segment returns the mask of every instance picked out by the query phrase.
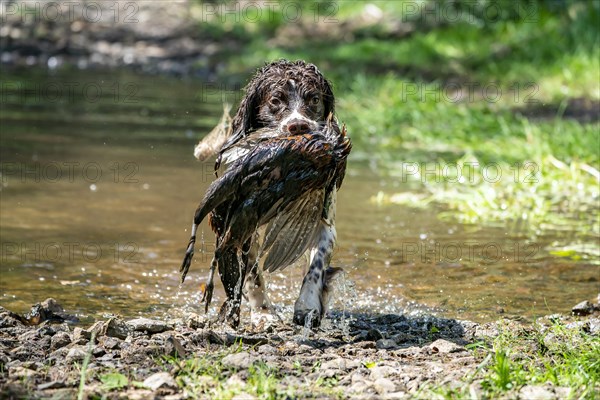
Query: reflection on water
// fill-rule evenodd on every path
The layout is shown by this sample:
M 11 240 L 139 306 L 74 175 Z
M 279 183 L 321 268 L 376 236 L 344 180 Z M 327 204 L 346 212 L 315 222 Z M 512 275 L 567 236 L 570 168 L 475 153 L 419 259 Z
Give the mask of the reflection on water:
M 198 163 L 192 156 L 193 144 L 217 122 L 223 99 L 212 87 L 209 94 L 199 82 L 137 76 L 129 73 L 73 73 L 50 77 L 43 72 L 13 73 L 3 76 L 1 143 L 2 168 L 0 305 L 23 313 L 32 304 L 51 296 L 88 321 L 104 314 L 171 316 L 199 309 L 200 288 L 207 275 L 215 239 L 208 226 L 202 225 L 203 236 L 187 282 L 180 288 L 178 269 L 187 243 L 193 211 L 213 177 L 213 163 Z M 348 280 L 339 288 L 344 294 L 333 308 L 374 312 L 415 312 L 425 309 L 453 317 L 487 320 L 495 318 L 498 312 L 529 316 L 568 311 L 573 304 L 598 294 L 598 265 L 551 256 L 545 248 L 577 233 L 528 237 L 517 232 L 442 222 L 435 217 L 439 209 L 415 210 L 397 206 L 376 207 L 369 199 L 380 190 L 411 190 L 406 184 L 378 176 L 376 172 L 351 162 L 338 201 L 338 246 L 333 263 L 346 269 Z M 285 317 L 298 292 L 303 268 L 295 267 L 269 277 L 271 301 L 283 307 Z M 217 285 L 213 310 L 223 298 L 223 290 Z

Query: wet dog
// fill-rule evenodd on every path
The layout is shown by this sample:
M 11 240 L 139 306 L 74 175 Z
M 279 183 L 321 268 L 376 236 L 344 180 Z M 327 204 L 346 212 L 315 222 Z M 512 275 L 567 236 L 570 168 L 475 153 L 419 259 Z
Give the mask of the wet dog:
M 208 214 L 210 218 L 210 224 L 217 237 L 209 281 L 203 298 L 207 308 L 212 296 L 214 270 L 218 268 L 227 296 L 219 314 L 221 319 L 236 327 L 239 323 L 242 294 L 246 295 L 252 307 L 265 307 L 267 303 L 261 269 L 270 272 L 282 269 L 294 263 L 305 254 L 309 254 L 309 267 L 294 309 L 294 323 L 305 325 L 318 326 L 326 310 L 328 299 L 328 283 L 338 270 L 329 266 L 336 238 L 335 221 L 336 193 L 343 181 L 347 157 L 352 147 L 344 129 L 340 129 L 334 114 L 335 102 L 331 85 L 314 65 L 300 61 L 280 60 L 259 69 L 246 88 L 246 94 L 227 129 L 216 129 L 197 146 L 195 154 L 202 160 L 218 150 L 216 169 L 224 162 L 229 165 L 223 175 L 212 184 L 196 212 L 190 240 L 181 268 L 183 281 L 191 263 L 198 225 Z M 258 232 L 260 228 L 265 229 L 262 241 Z

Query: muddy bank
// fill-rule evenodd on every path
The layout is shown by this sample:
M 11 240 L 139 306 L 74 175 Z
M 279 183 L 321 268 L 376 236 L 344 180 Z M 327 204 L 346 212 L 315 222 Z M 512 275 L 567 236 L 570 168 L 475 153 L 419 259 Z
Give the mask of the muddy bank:
M 236 331 L 214 325 L 203 316 L 193 314 L 181 319 L 162 321 L 142 318 L 126 321 L 116 317 L 99 321 L 85 328 L 72 323 L 66 313 L 55 307 L 58 315 L 38 325 L 28 326 L 33 315 L 22 317 L 0 307 L 0 398 L 75 398 L 80 390 L 88 397 L 181 399 L 188 398 L 398 398 L 429 397 L 435 387 L 454 388 L 467 385 L 470 394 L 480 397 L 484 378 L 482 370 L 490 360 L 489 352 L 480 350 L 504 331 L 534 332 L 532 325 L 506 320 L 483 324 L 428 316 L 408 317 L 401 315 L 342 315 L 333 313 L 323 328 L 315 332 L 270 318 L 263 317 Z M 559 323 L 563 329 L 595 337 L 600 336 L 600 321 L 597 309 L 591 308 L 594 315 L 581 319 L 556 315 L 540 319 L 535 330 L 543 335 L 547 326 Z M 507 397 L 529 398 L 540 395 L 550 399 L 576 395 L 571 388 L 546 383 L 521 386 L 506 393 Z M 549 330 L 542 340 L 557 340 Z
M 54 69 L 68 64 L 82 69 L 97 67 L 131 67 L 145 72 L 198 76 L 206 79 L 219 66 L 208 59 L 222 48 L 235 49 L 240 40 L 230 41 L 226 35 L 217 42 L 203 31 L 201 22 L 192 16 L 192 5 L 189 1 L 167 2 L 141 1 L 117 2 L 53 2 L 49 4 L 31 1 L 25 1 L 3 5 L 0 11 L 3 23 L 0 32 L 1 63 L 5 65 L 22 66 L 37 65 Z
M 8 2 L 0 7 L 0 63 L 6 66 L 42 66 L 52 70 L 66 65 L 81 68 L 115 68 L 128 67 L 147 73 L 155 73 L 211 79 L 224 69 L 230 55 L 240 53 L 244 47 L 263 32 L 266 46 L 295 46 L 300 42 L 319 42 L 325 39 L 337 43 L 363 36 L 375 27 L 385 26 L 386 37 L 399 38 L 409 36 L 418 29 L 430 29 L 433 25 L 427 21 L 403 22 L 399 17 L 385 18 L 378 7 L 366 7 L 360 15 L 347 19 L 339 19 L 336 3 L 326 3 L 314 9 L 312 5 L 299 14 L 305 18 L 287 16 L 286 6 L 259 2 L 253 3 L 233 2 L 229 4 L 183 0 L 168 2 L 135 0 L 119 2 L 41 2 L 26 0 L 17 2 Z M 274 23 L 272 18 L 284 20 L 284 24 Z M 270 9 L 274 12 L 274 17 L 267 14 Z

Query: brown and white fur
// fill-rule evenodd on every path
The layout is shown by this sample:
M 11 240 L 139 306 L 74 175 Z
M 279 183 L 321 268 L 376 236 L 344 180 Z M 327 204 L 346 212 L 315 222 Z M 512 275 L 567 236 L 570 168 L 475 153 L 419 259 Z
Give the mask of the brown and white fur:
M 195 155 L 203 160 L 219 148 L 216 169 L 222 162 L 231 163 L 248 152 L 248 143 L 240 146 L 253 133 L 264 128 L 283 136 L 303 134 L 322 129 L 327 121 L 334 126 L 333 132 L 341 132 L 335 118 L 335 101 L 331 85 L 314 65 L 301 61 L 280 60 L 269 64 L 258 70 L 246 88 L 246 93 L 226 132 L 222 129 L 214 131 L 196 147 Z M 285 249 L 285 242 L 293 242 L 293 226 L 275 232 L 282 237 L 271 246 L 269 255 L 261 268 L 258 261 L 262 254 L 257 233 L 245 245 L 243 273 L 238 278 L 244 282 L 244 294 L 253 308 L 264 308 L 268 306 L 268 300 L 264 292 L 265 286 L 261 271 L 262 267 L 269 272 L 287 267 L 305 253 L 309 253 L 309 267 L 303 281 L 299 296 L 295 303 L 293 320 L 296 324 L 318 326 L 325 313 L 329 299 L 329 283 L 340 269 L 329 267 L 337 237 L 335 226 L 336 194 L 343 180 L 345 169 L 345 162 L 338 172 L 332 185 L 317 193 L 311 193 L 297 202 L 305 210 L 319 209 L 317 213 L 305 217 L 313 219 L 309 235 L 299 244 L 298 249 Z M 233 319 L 233 325 L 239 323 L 239 315 L 236 321 L 233 309 L 239 314 L 239 304 L 224 305 L 221 314 L 226 319 Z M 225 210 L 216 209 L 211 215 L 211 224 L 218 236 L 223 229 L 219 226 L 220 214 L 225 214 Z M 234 292 L 233 285 L 223 282 L 229 299 Z M 241 258 L 231 255 L 228 262 L 238 262 Z M 197 226 L 193 226 L 192 239 L 195 239 Z M 299 219 L 303 215 L 294 215 L 287 220 Z M 214 266 L 208 283 L 212 286 Z M 222 281 L 224 277 L 219 266 Z

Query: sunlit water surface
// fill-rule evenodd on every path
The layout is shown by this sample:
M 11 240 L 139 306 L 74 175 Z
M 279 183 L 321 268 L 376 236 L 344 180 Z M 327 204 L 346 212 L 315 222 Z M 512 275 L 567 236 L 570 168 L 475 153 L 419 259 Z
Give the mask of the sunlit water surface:
M 139 76 L 125 72 L 63 72 L 55 75 L 40 71 L 3 73 L 1 140 L 2 173 L 0 305 L 18 312 L 26 312 L 32 304 L 53 296 L 68 310 L 87 322 L 105 315 L 176 317 L 190 311 L 200 312 L 201 285 L 206 279 L 215 239 L 207 224 L 202 224 L 203 237 L 186 283 L 180 287 L 178 270 L 187 243 L 193 211 L 213 177 L 213 162 L 199 163 L 192 157 L 193 144 L 216 124 L 224 101 L 239 102 L 239 93 L 192 80 Z M 415 190 L 414 186 L 381 176 L 375 170 L 351 159 L 344 184 L 339 194 L 337 224 L 339 243 L 332 263 L 345 269 L 347 278 L 340 285 L 333 309 L 362 312 L 402 313 L 433 312 L 439 315 L 483 321 L 497 318 L 499 314 L 530 317 L 569 310 L 571 306 L 598 293 L 599 267 L 595 262 L 570 260 L 549 255 L 548 246 L 571 240 L 577 232 L 528 236 L 514 229 L 459 225 L 437 219 L 438 208 L 416 210 L 399 206 L 377 206 L 371 201 L 377 192 Z M 268 277 L 270 297 L 287 319 L 301 283 L 302 265 Z M 213 313 L 224 296 L 219 282 L 212 309 Z

